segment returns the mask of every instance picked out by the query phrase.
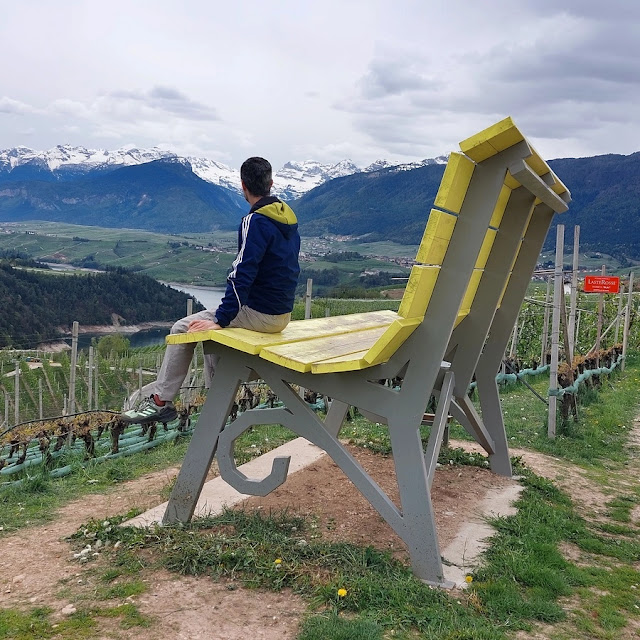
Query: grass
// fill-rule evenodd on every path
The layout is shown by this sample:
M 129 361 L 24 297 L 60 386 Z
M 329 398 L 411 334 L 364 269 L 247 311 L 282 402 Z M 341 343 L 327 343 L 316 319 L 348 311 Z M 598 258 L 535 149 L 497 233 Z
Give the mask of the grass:
M 52 610 L 48 608 L 33 608 L 28 611 L 21 611 L 17 609 L 0 609 L 0 640 L 31 640 L 53 638 L 64 638 L 68 640 L 79 640 L 95 638 L 99 618 L 118 619 L 121 629 L 131 629 L 135 627 L 149 627 L 149 620 L 140 613 L 135 605 L 129 604 L 124 604 L 111 607 L 95 607 L 79 610 L 71 615 L 60 620 L 54 622 L 52 618 Z
M 174 443 L 161 445 L 144 453 L 120 459 L 111 460 L 95 465 L 79 466 L 71 475 L 58 479 L 51 479 L 44 471 L 39 471 L 28 477 L 21 485 L 0 491 L 0 536 L 9 534 L 23 527 L 46 522 L 55 517 L 56 510 L 70 501 L 87 494 L 100 494 L 111 491 L 124 482 L 138 478 L 148 473 L 180 464 L 184 457 L 188 443 L 185 439 L 179 439 Z M 295 437 L 293 433 L 275 425 L 255 426 L 236 441 L 236 455 L 239 463 L 247 461 Z
M 145 592 L 145 577 L 161 567 L 177 573 L 225 578 L 233 585 L 276 590 L 292 589 L 310 604 L 299 635 L 302 640 L 331 637 L 352 640 L 386 638 L 498 639 L 510 637 L 518 630 L 530 630 L 538 623 L 551 625 L 553 639 L 593 638 L 607 640 L 619 637 L 622 629 L 640 614 L 640 544 L 633 510 L 640 501 L 640 485 L 635 483 L 625 442 L 638 405 L 638 359 L 629 358 L 625 373 L 611 376 L 597 393 L 586 394 L 578 423 L 560 431 L 556 440 L 547 440 L 543 404 L 519 384 L 506 388 L 501 395 L 510 444 L 526 446 L 581 465 L 609 496 L 605 512 L 584 514 L 553 483 L 516 464 L 524 486 L 516 515 L 491 521 L 496 529 L 483 565 L 473 575 L 472 587 L 463 595 L 434 590 L 418 582 L 406 566 L 375 548 L 325 542 L 314 535 L 313 522 L 280 511 L 267 514 L 231 511 L 184 526 L 142 530 L 114 526 L 132 514 L 108 521 L 90 522 L 76 534 L 74 543 L 79 548 L 98 539 L 108 544 L 95 565 L 96 583 L 91 594 L 116 602 Z M 152 469 L 169 465 L 183 458 L 184 444 L 128 459 L 125 463 L 88 470 L 83 484 L 73 477 L 53 482 L 33 477 L 21 497 L 24 510 L 36 519 L 52 512 L 51 501 L 64 502 L 75 492 L 100 491 Z M 0 619 L 0 638 L 53 637 L 47 610 L 3 610 Z M 130 610 L 118 607 L 84 608 L 64 623 L 79 625 L 62 637 L 86 638 L 102 616 L 115 615 L 121 626 L 150 624 L 132 604 Z M 358 417 L 341 432 L 353 443 L 385 456 L 390 450 L 386 428 Z M 242 462 L 294 436 L 275 425 L 264 425 L 245 434 L 237 446 Z M 487 467 L 486 457 L 453 448 L 441 451 L 440 464 L 470 464 Z M 544 394 L 545 380 L 530 380 Z M 5 516 L 4 503 L 1 517 L 13 526 L 14 515 Z M 34 502 L 28 508 L 24 502 L 30 496 Z
M 299 635 L 300 639 L 384 637 L 464 638 L 500 640 L 519 630 L 531 630 L 535 623 L 568 625 L 584 634 L 566 637 L 610 638 L 640 612 L 640 574 L 634 566 L 640 559 L 640 545 L 634 537 L 626 540 L 609 537 L 579 515 L 571 500 L 549 481 L 519 467 L 525 487 L 514 516 L 493 519 L 495 531 L 484 565 L 475 572 L 471 588 L 463 595 L 430 588 L 415 578 L 410 569 L 384 551 L 342 543 L 328 543 L 314 536 L 313 521 L 281 511 L 272 513 L 229 511 L 182 526 L 140 530 L 114 526 L 118 521 L 91 521 L 74 538 L 79 549 L 89 540 L 101 540 L 114 550 L 114 542 L 121 541 L 109 565 L 126 567 L 131 574 L 164 568 L 183 575 L 205 576 L 229 581 L 229 586 L 275 590 L 290 589 L 307 600 L 310 608 Z M 582 550 L 585 560 L 579 567 L 560 552 L 561 542 Z M 561 600 L 571 596 L 580 604 L 568 617 Z M 111 568 L 103 579 L 109 583 L 122 575 Z M 128 588 L 133 591 L 140 582 L 133 580 Z

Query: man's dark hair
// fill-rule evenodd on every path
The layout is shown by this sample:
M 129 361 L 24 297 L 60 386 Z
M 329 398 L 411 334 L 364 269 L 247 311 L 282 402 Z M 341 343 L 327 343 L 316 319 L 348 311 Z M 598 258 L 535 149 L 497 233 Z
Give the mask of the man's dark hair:
M 266 159 L 259 157 L 250 157 L 242 164 L 240 172 L 241 179 L 248 191 L 255 196 L 268 196 L 270 193 L 272 178 L 272 168 L 270 164 Z

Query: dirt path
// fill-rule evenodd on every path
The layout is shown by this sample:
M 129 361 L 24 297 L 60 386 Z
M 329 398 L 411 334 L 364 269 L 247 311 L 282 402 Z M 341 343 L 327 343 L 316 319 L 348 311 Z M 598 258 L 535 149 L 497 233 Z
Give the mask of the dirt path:
M 72 549 L 65 539 L 91 518 L 101 519 L 126 512 L 134 507 L 145 510 L 166 500 L 163 490 L 177 474 L 177 468 L 170 468 L 120 485 L 107 494 L 85 496 L 63 507 L 52 522 L 0 538 L 0 607 L 50 606 L 58 615 L 71 603 L 79 608 L 91 603 L 91 591 L 96 579 L 96 563 L 81 565 L 73 559 Z M 289 592 L 274 593 L 231 588 L 224 582 L 214 582 L 207 578 L 182 577 L 162 571 L 142 576 L 148 585 L 145 592 L 129 600 L 155 621 L 149 629 L 135 629 L 136 640 L 211 638 L 218 640 L 285 640 L 295 638 L 307 604 Z M 265 498 L 250 498 L 243 506 L 253 509 L 286 508 L 314 518 L 317 534 L 326 539 L 361 543 L 365 540 L 378 548 L 391 550 L 397 558 L 406 559 L 406 548 L 329 458 L 324 458 L 292 476 L 283 486 Z M 435 473 L 433 497 L 441 548 L 445 547 L 470 518 L 488 491 L 514 482 L 481 468 L 444 466 Z M 532 451 L 512 450 L 512 455 L 521 455 L 526 464 L 537 473 L 554 480 L 569 493 L 583 509 L 598 512 L 610 498 L 584 475 L 583 471 L 565 462 Z M 366 470 L 397 503 L 397 494 L 392 460 L 353 446 L 351 451 Z M 95 638 L 128 638 L 132 633 L 121 629 L 112 621 L 105 621 Z M 451 443 L 475 451 L 477 447 L 467 442 Z M 640 422 L 636 421 L 635 429 L 640 443 Z

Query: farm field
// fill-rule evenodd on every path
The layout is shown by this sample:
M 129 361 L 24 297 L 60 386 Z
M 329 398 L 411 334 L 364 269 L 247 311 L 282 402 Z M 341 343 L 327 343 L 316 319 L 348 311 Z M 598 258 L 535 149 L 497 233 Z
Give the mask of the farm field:
M 209 285 L 223 285 L 237 249 L 237 232 L 221 232 L 169 235 L 136 230 L 104 228 L 46 222 L 2 223 L 0 227 L 0 251 L 17 251 L 27 253 L 32 258 L 46 262 L 58 262 L 80 266 L 123 267 L 144 273 L 159 280 L 186 284 Z M 367 268 L 402 272 L 407 270 L 385 261 L 364 255 L 361 261 L 341 263 L 303 261 L 302 268 L 323 269 L 336 267 L 347 276 L 356 276 Z M 339 240 L 302 238 L 302 251 L 309 254 L 337 251 L 360 251 L 361 246 L 356 243 L 346 243 Z M 416 248 L 392 243 L 375 243 L 366 246 L 371 255 L 413 258 Z M 196 245 L 216 250 L 211 252 L 196 249 Z

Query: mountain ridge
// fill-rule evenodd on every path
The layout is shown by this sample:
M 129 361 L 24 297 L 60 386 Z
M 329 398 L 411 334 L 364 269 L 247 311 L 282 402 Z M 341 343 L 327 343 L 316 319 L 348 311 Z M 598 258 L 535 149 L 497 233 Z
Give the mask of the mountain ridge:
M 0 183 L 24 180 L 38 180 L 50 182 L 69 181 L 84 177 L 87 173 L 98 172 L 102 173 L 128 166 L 132 166 L 163 159 L 176 159 L 188 162 L 197 176 L 206 181 L 241 194 L 239 169 L 235 169 L 214 160 L 192 156 L 184 156 L 155 147 L 144 149 L 131 146 L 110 151 L 63 144 L 44 151 L 37 151 L 25 146 L 0 150 Z M 446 155 L 406 164 L 396 163 L 385 160 L 379 160 L 364 168 L 359 167 L 349 160 L 343 160 L 331 165 L 311 160 L 288 162 L 274 173 L 273 194 L 284 199 L 296 199 L 311 189 L 332 179 L 360 172 L 368 172 L 392 166 L 402 166 L 406 169 L 433 163 L 446 163 Z

